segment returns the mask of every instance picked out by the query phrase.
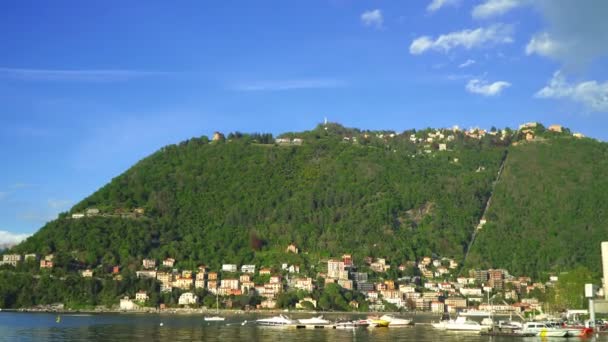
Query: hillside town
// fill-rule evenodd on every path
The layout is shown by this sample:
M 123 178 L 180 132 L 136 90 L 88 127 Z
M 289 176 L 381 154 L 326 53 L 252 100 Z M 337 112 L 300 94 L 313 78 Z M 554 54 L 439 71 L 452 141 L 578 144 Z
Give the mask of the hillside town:
M 179 291 L 178 307 L 200 307 L 201 302 L 196 290 L 203 290 L 220 298 L 225 307 L 230 308 L 230 300 L 241 295 L 258 295 L 261 299 L 260 304 L 246 309 L 280 309 L 277 300 L 280 294 L 297 291 L 306 295 L 295 304 L 294 309 L 322 310 L 314 296 L 317 290 L 322 290 L 330 284 L 336 284 L 342 290 L 363 294 L 364 302 L 352 300 L 348 303 L 353 312 L 365 307 L 370 311 L 412 311 L 431 312 L 436 314 L 455 313 L 469 309 L 476 309 L 502 313 L 542 312 L 541 304 L 534 294 L 543 292 L 557 282 L 558 276 L 550 276 L 548 283 L 534 282 L 530 277 L 510 275 L 506 269 L 471 270 L 465 275 L 459 275 L 459 265 L 454 259 L 428 256 L 404 264 L 392 265 L 384 258 L 364 257 L 362 265 L 357 265 L 351 254 L 345 254 L 340 257 L 325 260 L 319 272 L 303 269 L 298 265 L 283 263 L 279 265 L 223 264 L 220 269 L 212 269 L 202 264 L 194 270 L 176 267 L 177 260 L 169 257 L 163 260 L 143 259 L 136 276 L 143 279 L 152 279 L 158 282 L 160 293 Z M 0 264 L 16 267 L 23 262 L 36 262 L 41 272 L 54 269 L 53 255 L 39 256 L 35 254 L 5 254 Z M 118 309 L 128 311 L 143 310 L 150 307 L 148 300 L 152 294 L 141 288 L 131 297 L 127 295 L 120 300 Z M 87 268 L 79 271 L 80 277 L 87 278 L 110 276 L 116 281 L 122 281 L 121 268 L 115 265 L 106 275 L 100 268 Z M 299 248 L 293 243 L 285 248 L 285 253 L 300 253 Z M 157 309 L 167 309 L 166 303 L 161 303 Z

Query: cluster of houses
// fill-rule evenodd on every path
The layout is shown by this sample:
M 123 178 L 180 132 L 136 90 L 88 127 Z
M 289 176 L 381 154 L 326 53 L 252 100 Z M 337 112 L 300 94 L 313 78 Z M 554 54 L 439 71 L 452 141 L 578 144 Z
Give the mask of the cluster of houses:
M 283 279 L 282 275 L 274 273 L 271 268 L 265 267 L 258 269 L 254 264 L 244 264 L 239 267 L 235 264 L 223 264 L 220 272 L 210 271 L 206 265 L 200 265 L 195 272 L 188 270 L 181 270 L 174 269 L 175 259 L 168 258 L 162 261 L 162 267 L 158 268 L 155 259 L 142 259 L 142 269 L 136 272 L 137 277 L 156 279 L 160 284 L 160 292 L 170 292 L 175 288 L 187 291 L 194 289 L 205 289 L 211 293 L 221 296 L 241 295 L 254 293 L 266 299 L 260 304 L 260 308 L 276 308 L 276 297 L 287 289 L 297 289 L 312 292 L 314 288 L 312 277 L 299 277 L 300 265 L 290 265 L 286 263 L 281 265 L 281 270 L 292 276 Z M 191 292 L 187 292 L 180 297 L 179 304 L 187 305 L 198 303 L 198 298 Z M 253 278 L 256 274 L 267 277 L 269 281 L 259 284 L 254 283 Z M 287 252 L 298 253 L 298 248 L 292 244 L 287 247 Z
M 103 212 L 99 209 L 95 208 L 88 208 L 83 212 L 76 212 L 71 214 L 71 219 L 79 219 L 87 217 L 94 217 L 98 216 L 107 217 L 135 218 L 143 216 L 145 212 L 145 208 L 124 209 L 120 208 L 113 211 L 113 213 Z
M 416 262 L 410 261 L 396 266 L 399 271 L 414 270 L 407 274 L 420 274 L 391 279 L 385 273 L 392 268 L 385 258 L 364 258 L 365 268 L 357 267 L 351 254 L 345 254 L 340 258 L 326 260 L 327 270 L 312 275 L 323 280 L 325 285 L 334 283 L 345 289 L 361 292 L 365 297 L 371 310 L 383 310 L 387 302 L 399 308 L 439 313 L 459 311 L 474 306 L 499 312 L 521 311 L 538 309 L 539 303 L 535 299 L 522 299 L 534 290 L 545 291 L 546 287 L 553 286 L 558 279 L 553 275 L 547 283 L 534 282 L 528 277 L 514 277 L 505 269 L 471 270 L 468 277 L 454 275 L 459 265 L 454 259 L 425 257 Z M 193 289 L 204 289 L 219 296 L 228 296 L 254 293 L 264 298 L 257 308 L 272 309 L 277 307 L 277 297 L 284 291 L 301 290 L 311 294 L 318 284 L 312 277 L 300 274 L 300 265 L 282 264 L 279 272 L 267 267 L 258 268 L 252 264 L 223 264 L 220 272 L 212 271 L 204 265 L 199 266 L 196 271 L 175 269 L 176 259 L 166 258 L 158 265 L 156 259 L 142 259 L 141 269 L 136 272 L 137 277 L 154 279 L 160 282 L 160 292 L 170 292 L 175 288 L 182 290 L 177 304 L 187 306 L 200 303 Z M 143 306 L 149 297 L 145 291 L 139 291 L 133 299 L 126 297 L 120 300 L 120 308 L 124 310 L 134 310 Z M 0 264 L 15 266 L 26 260 L 38 261 L 37 254 L 5 254 Z M 487 303 L 491 293 L 501 293 L 503 298 L 517 303 L 512 305 L 501 303 Z M 53 254 L 40 258 L 40 268 L 53 268 Z M 312 298 L 304 298 L 297 306 L 302 308 L 305 301 L 316 308 L 316 301 Z M 92 268 L 79 271 L 82 277 L 94 277 Z M 285 250 L 289 253 L 299 253 L 298 247 L 291 243 Z M 112 269 L 115 279 L 120 279 L 120 267 L 116 266 Z M 256 275 L 263 276 L 264 281 L 260 283 L 253 282 Z M 352 300 L 350 305 L 356 308 L 360 304 Z
M 350 254 L 344 254 L 341 259 L 330 259 L 327 263 L 327 273 L 318 275 L 325 278 L 325 283 L 336 283 L 346 289 L 356 290 L 364 294 L 371 310 L 384 310 L 383 300 L 400 308 L 423 311 L 431 311 L 435 313 L 455 312 L 472 307 L 499 312 L 525 311 L 538 309 L 539 305 L 538 300 L 521 298 L 534 290 L 544 291 L 547 286 L 553 286 L 558 279 L 553 275 L 548 283 L 533 283 L 529 277 L 513 277 L 505 269 L 471 270 L 469 277 L 452 277 L 453 271 L 459 267 L 455 260 L 446 258 L 436 259 L 424 257 L 417 262 L 409 262 L 398 267 L 402 271 L 409 267 L 417 268 L 421 276 L 408 276 L 397 279 L 388 279 L 369 282 L 367 273 L 357 272 Z M 390 267 L 384 258 L 373 259 L 365 258 L 370 270 L 379 273 L 386 272 Z M 504 303 L 485 303 L 485 297 L 489 298 L 489 293 L 502 293 L 504 298 L 518 303 L 511 305 Z

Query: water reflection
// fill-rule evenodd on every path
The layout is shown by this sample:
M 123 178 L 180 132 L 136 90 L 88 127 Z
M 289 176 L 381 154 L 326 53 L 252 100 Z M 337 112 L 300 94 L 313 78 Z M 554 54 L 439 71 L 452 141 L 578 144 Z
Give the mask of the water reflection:
M 541 338 L 492 338 L 469 333 L 457 333 L 434 330 L 430 325 L 418 325 L 414 327 L 345 330 L 325 329 L 294 329 L 256 326 L 252 323 L 242 326 L 241 322 L 246 318 L 250 323 L 257 317 L 243 317 L 231 318 L 224 322 L 212 323 L 204 322 L 200 316 L 122 315 L 62 316 L 62 323 L 56 324 L 54 315 L 2 313 L 0 315 L 0 340 L 37 341 L 185 341 L 361 341 L 467 341 L 475 342 L 482 341 L 500 342 L 505 341 L 539 341 Z M 608 336 L 601 336 L 597 341 L 608 341 Z M 594 337 L 586 341 L 596 341 Z M 577 338 L 568 340 L 581 340 Z

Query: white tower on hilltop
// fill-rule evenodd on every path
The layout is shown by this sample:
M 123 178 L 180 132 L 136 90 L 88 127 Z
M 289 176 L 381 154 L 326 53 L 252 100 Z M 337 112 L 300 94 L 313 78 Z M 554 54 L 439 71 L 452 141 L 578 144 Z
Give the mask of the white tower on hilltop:
M 608 241 L 603 241 L 605 242 L 601 242 L 601 257 L 602 261 L 603 277 L 603 281 L 602 285 L 604 290 L 604 295 L 607 300 L 608 300 Z

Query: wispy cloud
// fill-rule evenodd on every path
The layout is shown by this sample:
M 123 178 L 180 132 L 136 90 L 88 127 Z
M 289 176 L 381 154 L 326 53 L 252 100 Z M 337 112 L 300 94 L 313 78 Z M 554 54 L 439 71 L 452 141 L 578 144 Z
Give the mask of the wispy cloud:
M 432 2 L 428 5 L 426 9 L 430 12 L 434 12 L 445 6 L 452 5 L 450 6 L 456 5 L 458 4 L 460 0 L 432 0 Z
M 475 29 L 467 29 L 448 33 L 441 35 L 435 39 L 428 36 L 422 36 L 412 41 L 409 50 L 411 54 L 418 55 L 428 51 L 433 50 L 446 53 L 455 48 L 460 47 L 469 50 L 473 48 L 486 47 L 497 44 L 508 43 L 513 43 L 512 30 L 512 26 L 501 24 L 495 24 L 488 27 L 482 27 Z
M 370 27 L 374 27 L 378 29 L 384 28 L 383 27 L 383 21 L 384 23 L 382 11 L 380 9 L 376 9 L 374 10 L 368 10 L 361 14 L 361 22 L 362 22 L 364 26 Z
M 7 232 L 9 231 L 0 230 L 0 245 L 13 245 L 18 243 L 24 240 L 30 236 L 32 234 L 22 234 Z
M 174 74 L 170 72 L 132 70 L 108 69 L 86 69 L 72 70 L 50 69 L 5 68 L 0 67 L 0 78 L 7 78 L 25 81 L 59 81 L 82 82 L 121 82 L 136 79 L 150 77 L 166 76 Z
M 500 94 L 506 88 L 511 86 L 510 82 L 502 81 L 498 81 L 491 83 L 483 80 L 477 79 L 472 79 L 466 84 L 465 88 L 468 92 L 485 96 L 496 96 Z
M 596 80 L 577 83 L 569 83 L 561 71 L 556 71 L 547 86 L 538 91 L 534 96 L 538 98 L 549 98 L 560 99 L 565 98 L 582 104 L 590 110 L 597 112 L 608 112 L 608 81 L 599 84 Z
M 476 61 L 471 59 L 468 59 L 468 60 L 464 62 L 459 65 L 458 64 L 458 68 L 465 68 L 471 65 L 476 63 Z
M 334 88 L 344 87 L 348 84 L 344 81 L 336 79 L 327 79 L 322 78 L 318 79 L 305 79 L 283 80 L 263 81 L 259 81 L 237 84 L 232 87 L 234 90 L 243 91 L 281 91 L 303 89 L 311 89 Z
M 510 11 L 529 2 L 528 0 L 486 0 L 486 1 L 474 7 L 472 12 L 472 16 L 477 19 L 486 19 L 492 17 L 501 15 Z

